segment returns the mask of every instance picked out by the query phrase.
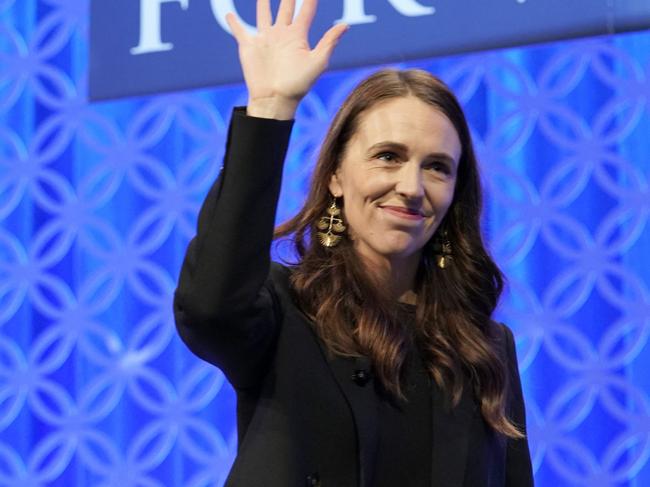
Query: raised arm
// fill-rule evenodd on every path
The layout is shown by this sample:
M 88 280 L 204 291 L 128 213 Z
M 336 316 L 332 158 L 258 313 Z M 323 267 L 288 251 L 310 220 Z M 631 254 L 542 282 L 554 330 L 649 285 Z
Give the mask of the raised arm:
M 278 309 L 272 285 L 268 279 L 270 267 L 270 250 L 283 164 L 294 114 L 298 103 L 324 69 L 336 41 L 345 30 L 345 26 L 335 26 L 325 34 L 314 50 L 309 49 L 307 35 L 316 7 L 316 0 L 305 0 L 297 19 L 292 22 L 295 1 L 282 0 L 275 24 L 271 23 L 269 0 L 259 0 L 257 5 L 259 34 L 248 35 L 232 14 L 227 17 L 239 45 L 240 57 L 249 93 L 248 115 L 242 109 L 234 112 L 229 131 L 223 170 L 207 196 L 200 213 L 197 233 L 188 246 L 174 300 L 175 317 L 180 336 L 196 354 L 220 367 L 236 387 L 249 387 L 258 379 L 275 341 Z

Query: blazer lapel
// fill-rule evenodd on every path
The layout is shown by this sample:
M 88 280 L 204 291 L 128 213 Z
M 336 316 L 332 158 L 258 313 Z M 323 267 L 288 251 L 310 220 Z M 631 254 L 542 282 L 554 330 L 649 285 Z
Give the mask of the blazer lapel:
M 341 389 L 350 406 L 356 426 L 358 439 L 360 479 L 359 486 L 364 487 L 371 487 L 377 447 L 377 430 L 378 404 L 374 390 L 374 383 L 372 379 L 370 361 L 366 357 L 350 358 L 336 356 L 328 358 L 330 366 Z
M 463 485 L 463 480 L 466 468 L 470 428 L 475 412 L 475 407 L 468 387 L 464 387 L 460 402 L 455 408 L 450 408 L 449 403 L 441 389 L 432 380 L 432 412 L 433 416 L 432 451 L 432 487 L 459 487 Z

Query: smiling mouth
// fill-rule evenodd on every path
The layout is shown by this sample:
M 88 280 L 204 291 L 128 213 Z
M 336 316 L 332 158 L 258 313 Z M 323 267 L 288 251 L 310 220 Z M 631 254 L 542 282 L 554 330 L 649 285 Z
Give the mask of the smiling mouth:
M 403 207 L 393 206 L 380 206 L 381 209 L 395 216 L 405 219 L 405 220 L 416 221 L 423 220 L 424 216 L 421 211 L 413 209 Z

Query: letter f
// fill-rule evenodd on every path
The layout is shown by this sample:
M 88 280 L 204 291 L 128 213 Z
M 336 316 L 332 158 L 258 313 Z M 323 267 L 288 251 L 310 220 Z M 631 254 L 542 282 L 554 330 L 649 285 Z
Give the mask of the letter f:
M 161 39 L 161 4 L 175 2 L 180 4 L 183 10 L 187 10 L 189 4 L 189 0 L 141 0 L 140 19 L 140 36 L 138 45 L 130 49 L 130 54 L 135 55 L 170 50 L 174 47 L 172 43 L 164 43 Z

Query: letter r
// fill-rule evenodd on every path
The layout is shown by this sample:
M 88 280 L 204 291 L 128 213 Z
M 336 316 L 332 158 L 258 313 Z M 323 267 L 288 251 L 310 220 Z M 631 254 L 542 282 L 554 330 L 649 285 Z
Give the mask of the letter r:
M 366 14 L 365 9 L 365 0 L 343 0 L 343 17 L 335 22 L 344 22 L 353 25 L 358 24 L 373 23 L 377 21 L 377 16 Z M 418 16 L 431 15 L 435 13 L 435 8 L 422 5 L 415 0 L 388 0 L 395 10 L 403 16 L 413 17 Z

